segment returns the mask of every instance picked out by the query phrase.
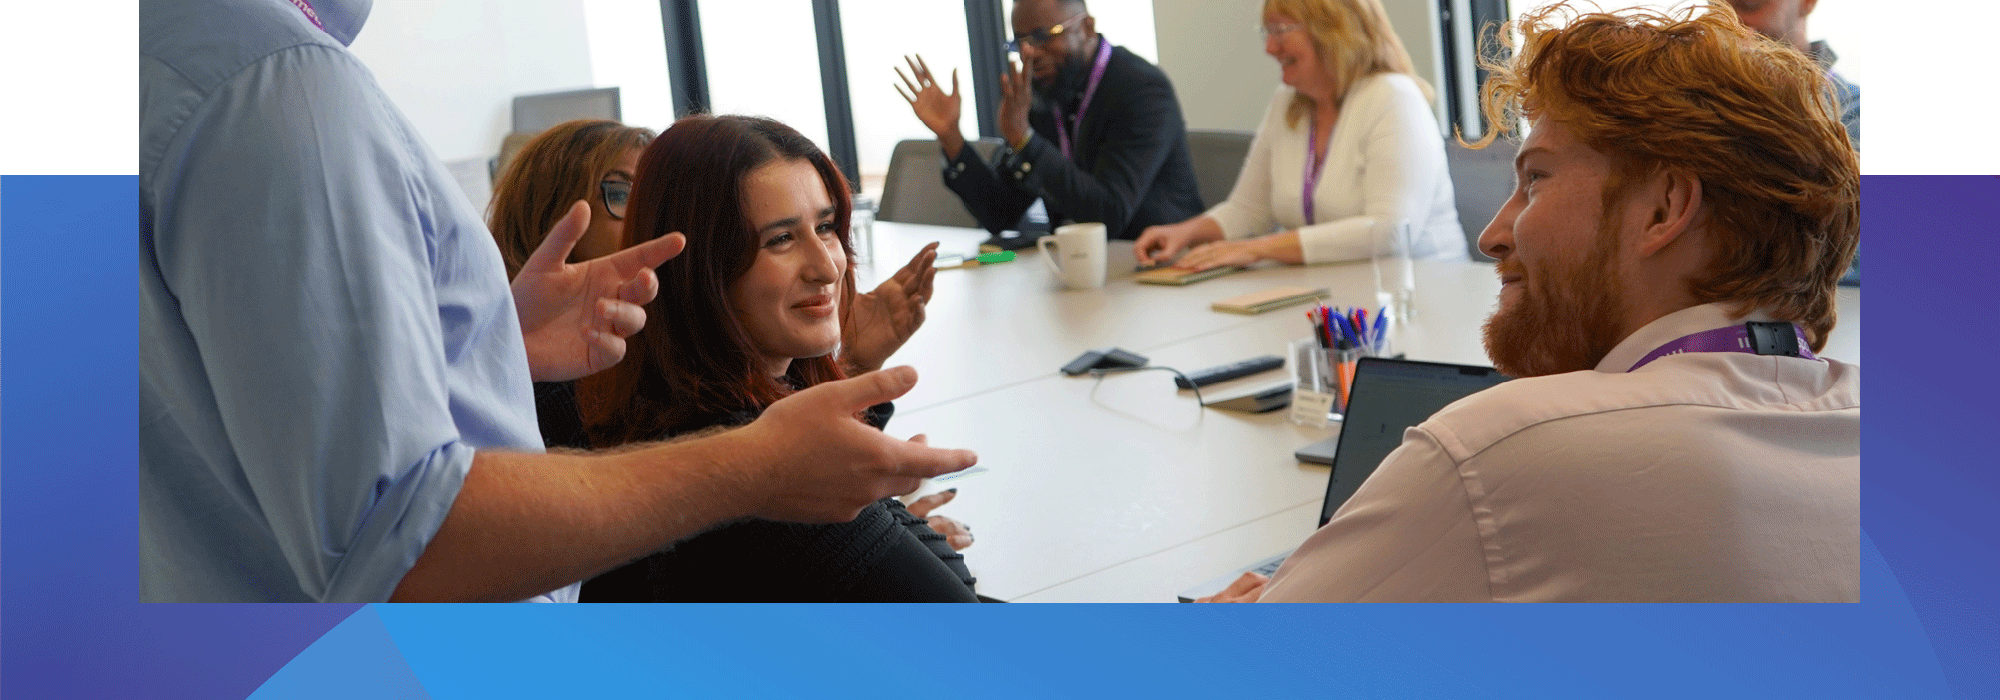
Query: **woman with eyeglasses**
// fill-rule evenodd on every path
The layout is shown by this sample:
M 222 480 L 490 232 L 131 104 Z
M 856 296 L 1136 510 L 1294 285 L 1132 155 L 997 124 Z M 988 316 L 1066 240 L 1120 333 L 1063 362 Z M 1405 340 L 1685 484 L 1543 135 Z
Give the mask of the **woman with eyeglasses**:
M 847 374 L 834 358 L 857 299 L 849 231 L 852 202 L 846 180 L 823 152 L 795 130 L 770 119 L 735 116 L 694 116 L 682 119 L 656 138 L 637 161 L 634 195 L 626 213 L 626 237 L 635 243 L 681 231 L 688 239 L 686 251 L 658 269 L 661 292 L 647 307 L 648 325 L 630 339 L 625 362 L 578 384 L 592 446 L 602 448 L 726 429 L 749 423 L 780 397 Z M 954 545 L 970 544 L 969 528 L 924 519 L 891 497 L 867 505 L 852 522 L 812 525 L 749 519 L 716 528 L 585 582 L 583 602 L 704 601 L 897 602 L 975 602 L 972 579 Z M 882 403 L 856 417 L 880 429 L 892 407 Z M 964 535 L 955 543 L 933 527 Z
M 1148 227 L 1135 242 L 1141 263 L 1174 262 L 1176 267 L 1196 270 L 1273 260 L 1294 264 L 1366 259 L 1375 254 L 1376 222 L 1408 222 L 1412 230 L 1411 256 L 1428 259 L 1465 259 L 1467 255 L 1429 86 L 1414 75 L 1410 57 L 1391 26 L 1380 0 L 1265 0 L 1262 16 L 1265 51 L 1280 64 L 1282 81 L 1255 136 L 1241 173 L 1228 199 L 1203 214 L 1177 224 Z
M 499 247 L 509 280 L 513 279 L 553 227 L 581 199 L 590 205 L 590 222 L 570 253 L 569 262 L 581 262 L 613 253 L 623 248 L 623 218 L 639 154 L 656 136 L 653 130 L 609 120 L 576 120 L 559 124 L 530 139 L 510 160 L 497 180 L 489 206 L 489 228 Z M 546 445 L 579 448 L 585 442 L 571 382 L 539 382 L 534 385 L 539 425 Z
M 590 224 L 571 252 L 570 262 L 580 262 L 616 252 L 622 247 L 623 217 L 639 155 L 655 136 L 655 131 L 608 120 L 579 120 L 561 123 L 534 137 L 514 156 L 495 184 L 488 222 L 502 253 L 511 280 L 547 234 L 578 200 L 587 200 L 591 208 Z

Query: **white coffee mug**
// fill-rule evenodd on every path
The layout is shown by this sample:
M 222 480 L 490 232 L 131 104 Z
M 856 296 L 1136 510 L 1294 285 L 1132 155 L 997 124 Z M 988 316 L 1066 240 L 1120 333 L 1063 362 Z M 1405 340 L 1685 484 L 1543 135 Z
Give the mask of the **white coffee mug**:
M 1038 239 L 1037 243 L 1047 264 L 1065 286 L 1071 289 L 1096 289 L 1104 286 L 1107 272 L 1107 232 L 1103 223 L 1078 223 L 1058 227 L 1052 234 Z

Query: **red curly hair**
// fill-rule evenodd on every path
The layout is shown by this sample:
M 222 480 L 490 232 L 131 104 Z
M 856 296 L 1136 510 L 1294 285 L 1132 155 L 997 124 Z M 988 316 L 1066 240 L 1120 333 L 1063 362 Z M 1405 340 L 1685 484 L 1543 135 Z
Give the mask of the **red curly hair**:
M 1474 146 L 1483 148 L 1502 132 L 1517 132 L 1522 119 L 1546 118 L 1561 124 L 1611 160 L 1615 168 L 1602 196 L 1609 207 L 1629 183 L 1662 170 L 1683 171 L 1699 180 L 1712 223 L 1716 253 L 1707 272 L 1687 282 L 1692 296 L 1701 303 L 1733 302 L 1738 316 L 1760 307 L 1801 325 L 1819 351 L 1835 321 L 1834 285 L 1851 262 L 1858 240 L 1859 161 L 1839 120 L 1832 83 L 1812 59 L 1741 24 L 1726 2 L 1665 12 L 1644 9 L 1615 13 L 1580 13 L 1565 3 L 1542 8 L 1487 34 L 1481 64 L 1492 72 L 1482 88 L 1483 111 L 1496 128 Z

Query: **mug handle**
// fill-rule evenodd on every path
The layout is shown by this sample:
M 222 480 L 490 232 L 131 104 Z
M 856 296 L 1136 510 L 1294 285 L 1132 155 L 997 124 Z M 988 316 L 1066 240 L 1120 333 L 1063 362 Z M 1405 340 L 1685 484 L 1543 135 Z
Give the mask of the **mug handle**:
M 1054 235 L 1046 235 L 1036 239 L 1036 244 L 1041 253 L 1044 261 L 1052 272 L 1059 276 L 1064 273 L 1056 261 L 1056 252 L 1051 250 L 1051 246 L 1055 245 Z

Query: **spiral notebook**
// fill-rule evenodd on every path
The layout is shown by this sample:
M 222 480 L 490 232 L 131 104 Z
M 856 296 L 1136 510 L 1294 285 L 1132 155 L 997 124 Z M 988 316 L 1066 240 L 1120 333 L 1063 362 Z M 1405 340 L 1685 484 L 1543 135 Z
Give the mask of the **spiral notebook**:
M 1182 286 L 1242 271 L 1247 268 L 1232 266 L 1227 266 L 1198 271 L 1193 271 L 1167 266 L 1143 271 L 1134 275 L 1134 280 L 1141 283 L 1163 285 Z

